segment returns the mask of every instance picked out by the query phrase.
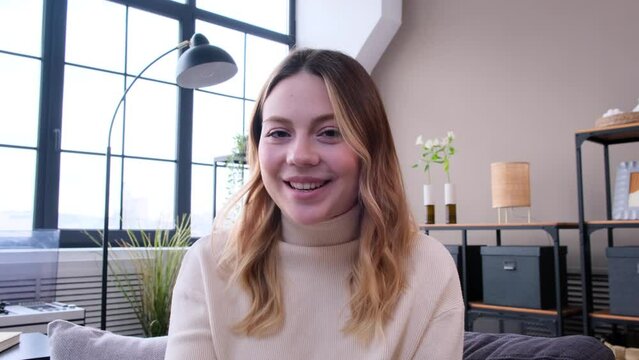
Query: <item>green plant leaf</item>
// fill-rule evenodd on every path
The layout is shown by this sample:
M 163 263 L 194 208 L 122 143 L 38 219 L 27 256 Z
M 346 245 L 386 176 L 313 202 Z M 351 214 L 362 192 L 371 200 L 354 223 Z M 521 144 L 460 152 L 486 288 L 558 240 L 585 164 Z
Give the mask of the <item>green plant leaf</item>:
M 146 336 L 162 336 L 168 333 L 172 292 L 186 249 L 190 243 L 190 220 L 187 215 L 177 219 L 174 231 L 159 229 L 152 233 L 141 231 L 139 237 L 131 230 L 127 230 L 127 239 L 120 239 L 115 242 L 122 247 L 129 249 L 130 261 L 118 258 L 116 251 L 110 251 L 109 262 L 110 274 L 119 290 L 132 308 Z M 103 234 L 99 233 L 100 239 L 96 239 L 87 233 L 92 240 L 101 244 L 103 240 Z M 125 266 L 128 261 L 136 272 L 131 275 L 131 270 Z

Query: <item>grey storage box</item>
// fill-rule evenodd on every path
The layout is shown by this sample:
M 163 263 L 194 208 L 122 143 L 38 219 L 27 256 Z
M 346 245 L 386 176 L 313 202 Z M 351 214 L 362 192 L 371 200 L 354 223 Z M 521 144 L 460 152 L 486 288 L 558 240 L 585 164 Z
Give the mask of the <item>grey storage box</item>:
M 610 311 L 611 314 L 632 316 L 639 316 L 639 246 L 624 246 L 620 247 L 611 247 L 606 249 L 606 253 L 608 260 Z
M 554 256 L 554 246 L 486 246 L 481 249 L 483 273 L 483 287 L 484 303 L 505 306 L 544 309 L 551 309 L 556 308 L 556 294 Z M 562 290 L 562 305 L 567 304 L 566 269 L 566 256 L 567 250 L 565 246 L 560 246 L 560 286 Z
M 468 245 L 466 247 L 467 257 L 468 301 L 478 301 L 483 298 L 482 285 L 482 271 L 481 254 L 480 249 L 484 245 Z M 464 286 L 461 278 L 462 270 L 462 245 L 445 245 L 453 258 L 457 267 L 458 272 L 460 275 L 460 283 Z

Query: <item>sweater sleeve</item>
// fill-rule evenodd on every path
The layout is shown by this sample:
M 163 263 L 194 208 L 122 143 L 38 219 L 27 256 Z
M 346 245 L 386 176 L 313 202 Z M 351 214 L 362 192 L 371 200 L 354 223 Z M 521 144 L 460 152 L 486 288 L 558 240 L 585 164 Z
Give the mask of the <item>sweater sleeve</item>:
M 189 250 L 185 256 L 174 288 L 172 302 L 167 346 L 165 360 L 180 359 L 216 359 L 207 305 L 203 290 L 205 286 L 202 274 L 201 258 L 202 250 L 195 244 Z
M 463 329 L 464 319 L 464 310 L 462 306 L 461 308 L 454 308 L 442 313 L 431 321 L 422 338 L 419 346 L 413 358 L 416 359 L 452 359 L 462 359 L 463 349 L 464 327 Z
M 465 311 L 458 273 L 453 261 L 443 246 L 438 246 L 439 251 L 446 251 L 437 255 L 442 262 L 437 263 L 439 269 L 446 269 L 440 278 L 445 282 L 437 300 L 435 312 L 425 328 L 413 359 L 440 359 L 461 360 L 463 355 Z

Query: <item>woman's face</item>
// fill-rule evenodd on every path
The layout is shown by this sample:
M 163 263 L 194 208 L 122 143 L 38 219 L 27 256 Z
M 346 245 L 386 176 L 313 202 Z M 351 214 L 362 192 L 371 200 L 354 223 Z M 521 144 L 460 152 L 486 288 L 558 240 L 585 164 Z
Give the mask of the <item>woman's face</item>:
M 262 114 L 263 120 L 258 152 L 262 178 L 266 189 L 276 204 L 284 214 L 297 223 L 309 225 L 325 221 L 345 213 L 353 207 L 357 200 L 359 188 L 358 182 L 360 169 L 358 157 L 346 143 L 340 134 L 326 88 L 321 78 L 301 71 L 277 84 L 265 101 Z

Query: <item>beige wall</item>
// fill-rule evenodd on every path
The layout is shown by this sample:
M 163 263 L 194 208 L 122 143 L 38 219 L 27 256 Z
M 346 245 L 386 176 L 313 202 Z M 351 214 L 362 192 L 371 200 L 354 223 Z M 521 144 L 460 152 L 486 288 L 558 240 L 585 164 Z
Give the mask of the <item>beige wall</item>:
M 496 210 L 491 208 L 490 163 L 500 161 L 528 161 L 531 165 L 532 208 L 534 221 L 577 221 L 575 145 L 574 131 L 593 127 L 596 119 L 608 109 L 617 107 L 627 112 L 637 105 L 639 88 L 639 0 L 517 0 L 404 0 L 403 24 L 373 73 L 387 107 L 404 174 L 406 189 L 414 215 L 422 221 L 421 185 L 426 177 L 411 167 L 419 154 L 414 140 L 419 133 L 427 138 L 444 136 L 448 130 L 455 130 L 458 153 L 452 160 L 452 179 L 458 188 L 458 223 L 496 222 Z M 584 148 L 586 218 L 605 218 L 603 172 L 603 154 L 601 146 L 589 143 Z M 541 232 L 503 233 L 503 244 L 549 244 L 548 237 Z M 621 160 L 639 160 L 639 144 L 612 146 L 611 157 L 613 168 Z M 577 230 L 561 232 L 569 247 L 569 267 L 576 270 L 578 263 Z M 605 267 L 603 231 L 593 237 L 594 265 L 601 269 Z M 437 222 L 443 221 L 443 171 L 434 173 L 433 182 L 437 188 Z M 639 245 L 639 230 L 617 231 L 618 244 Z M 446 243 L 459 242 L 459 234 L 432 233 Z M 487 234 L 470 233 L 470 243 L 491 243 Z

